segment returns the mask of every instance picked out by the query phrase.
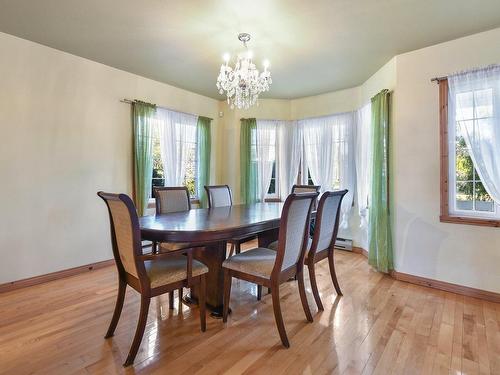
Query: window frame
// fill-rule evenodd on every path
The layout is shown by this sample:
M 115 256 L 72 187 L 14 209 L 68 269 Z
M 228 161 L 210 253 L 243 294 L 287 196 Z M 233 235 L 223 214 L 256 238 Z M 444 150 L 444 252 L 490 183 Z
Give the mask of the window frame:
M 449 88 L 447 79 L 442 79 L 438 81 L 439 87 L 439 101 L 440 145 L 440 222 L 481 226 L 500 227 L 500 220 L 491 216 L 487 217 L 487 213 L 483 216 L 479 216 L 476 212 L 469 215 L 465 215 L 465 211 L 460 212 L 460 214 L 455 213 L 450 210 L 450 189 L 456 190 L 456 186 L 450 186 L 450 179 L 455 183 L 455 179 L 451 177 L 450 158 L 455 161 L 455 156 L 449 153 L 449 143 L 452 136 L 455 143 L 455 131 L 451 135 L 449 131 L 448 114 L 448 102 Z

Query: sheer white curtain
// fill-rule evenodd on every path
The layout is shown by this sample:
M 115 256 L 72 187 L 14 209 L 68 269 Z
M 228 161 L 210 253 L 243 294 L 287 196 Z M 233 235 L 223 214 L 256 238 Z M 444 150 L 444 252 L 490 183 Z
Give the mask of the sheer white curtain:
M 360 226 L 363 230 L 367 230 L 368 224 L 369 197 L 371 189 L 371 180 L 372 160 L 373 156 L 372 151 L 372 144 L 373 140 L 372 136 L 371 117 L 371 102 L 367 102 L 363 107 L 356 111 L 356 127 L 355 148 L 356 180 L 357 202 L 360 219 Z
M 500 66 L 496 65 L 483 69 L 460 73 L 448 77 L 449 91 L 449 120 L 452 125 L 455 120 L 458 130 L 465 140 L 474 165 L 487 192 L 497 204 L 500 204 L 500 72 Z
M 278 139 L 277 144 L 278 176 L 280 198 L 284 201 L 291 191 L 292 187 L 297 181 L 302 150 L 303 141 L 303 137 L 301 129 L 296 121 L 278 121 L 277 126 L 277 135 Z
M 157 109 L 158 130 L 160 142 L 160 148 L 165 177 L 165 186 L 180 186 L 184 183 L 187 154 L 186 142 L 190 131 L 189 127 L 196 127 L 198 116 L 173 111 L 162 108 Z
M 373 139 L 371 121 L 371 102 L 369 102 L 356 111 L 355 157 L 356 173 L 356 192 L 358 212 L 360 218 L 359 231 L 359 240 L 362 248 L 368 249 L 369 235 L 368 237 L 369 221 L 369 209 L 372 175 L 372 165 L 373 155 L 372 151 L 373 145 L 372 146 Z
M 342 204 L 342 219 L 341 226 L 346 229 L 353 200 L 355 181 L 354 154 L 354 112 L 350 112 L 322 117 L 302 120 L 298 123 L 302 128 L 304 143 L 304 157 L 305 171 L 309 170 L 312 179 L 315 184 L 321 186 L 321 192 L 338 189 L 348 189 L 349 193 L 345 197 Z
M 264 202 L 264 200 L 270 185 L 272 175 L 273 165 L 276 159 L 276 140 L 277 120 L 257 120 L 256 132 L 257 176 L 258 189 L 257 194 L 261 202 Z

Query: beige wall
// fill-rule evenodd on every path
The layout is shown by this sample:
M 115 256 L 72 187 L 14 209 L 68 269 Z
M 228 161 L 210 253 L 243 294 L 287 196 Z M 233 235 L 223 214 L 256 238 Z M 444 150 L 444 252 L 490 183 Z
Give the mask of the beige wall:
M 392 141 L 393 148 L 394 216 L 395 261 L 397 271 L 492 291 L 500 292 L 500 229 L 491 228 L 443 223 L 439 222 L 440 203 L 439 198 L 439 127 L 438 86 L 430 82 L 431 78 L 474 67 L 479 67 L 500 62 L 500 28 L 490 31 L 397 56 L 397 80 L 396 84 Z
M 337 91 L 319 95 L 307 97 L 291 100 L 291 117 L 294 119 L 300 119 L 346 112 L 354 110 L 359 107 L 359 100 L 361 89 L 359 86 L 353 88 Z
M 108 219 L 104 204 L 96 195 L 96 191 L 131 192 L 132 153 L 131 118 L 130 105 L 118 102 L 122 98 L 138 98 L 175 109 L 215 118 L 214 129 L 218 126 L 218 102 L 214 100 L 112 68 L 15 37 L 0 33 L 0 88 L 0 123 L 2 131 L 0 153 L 1 199 L 2 214 L 0 218 L 0 283 L 47 273 L 112 258 L 108 228 Z M 217 143 L 217 131 L 214 131 L 214 142 Z

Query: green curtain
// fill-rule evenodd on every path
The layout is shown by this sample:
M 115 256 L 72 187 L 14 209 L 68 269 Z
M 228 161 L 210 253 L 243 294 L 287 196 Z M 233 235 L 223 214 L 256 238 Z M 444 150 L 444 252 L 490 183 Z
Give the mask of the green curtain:
M 210 169 L 211 147 L 211 119 L 206 117 L 199 116 L 197 124 L 197 142 L 198 146 L 197 153 L 198 153 L 197 158 L 198 163 L 197 166 L 197 189 L 200 201 L 200 207 L 208 207 L 208 201 L 204 187 L 210 183 Z
M 388 90 L 383 90 L 371 99 L 371 107 L 372 115 L 371 119 L 373 135 L 373 156 L 372 169 L 373 173 L 371 191 L 371 203 L 369 211 L 369 264 L 381 272 L 387 273 L 393 269 L 393 257 L 391 224 L 389 200 L 389 138 L 390 116 L 390 94 Z
M 134 166 L 134 192 L 136 208 L 140 216 L 144 216 L 146 211 L 151 193 L 153 157 L 152 138 L 153 126 L 153 122 L 156 110 L 156 105 L 137 101 L 132 104 L 133 108 Z
M 256 162 L 252 160 L 252 136 L 256 137 L 256 128 L 257 126 L 255 117 L 248 119 L 241 119 L 240 142 L 240 163 L 241 185 L 241 202 L 248 204 L 257 202 L 257 177 Z

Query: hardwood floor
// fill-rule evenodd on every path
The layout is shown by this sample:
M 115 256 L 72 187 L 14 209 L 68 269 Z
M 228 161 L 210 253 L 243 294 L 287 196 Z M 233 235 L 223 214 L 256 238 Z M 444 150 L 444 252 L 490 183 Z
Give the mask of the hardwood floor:
M 168 310 L 168 295 L 152 299 L 146 331 L 134 366 L 126 369 L 121 366 L 128 352 L 139 313 L 139 295 L 128 289 L 124 309 L 114 337 L 108 340 L 103 339 L 113 311 L 117 287 L 116 273 L 114 266 L 32 287 L 0 294 L 0 374 L 113 374 L 118 373 L 189 374 L 391 374 L 500 374 L 500 304 L 485 301 L 401 282 L 372 271 L 362 255 L 337 250 L 337 270 L 344 296 L 336 298 L 326 262 L 318 264 L 317 279 L 325 310 L 318 314 L 309 288 L 309 302 L 315 323 L 306 323 L 295 281 L 281 286 L 282 308 L 291 348 L 283 349 L 275 326 L 270 297 L 266 293 L 260 302 L 256 300 L 256 286 L 235 280 L 232 290 L 231 306 L 233 311 L 226 326 L 219 320 L 207 318 L 207 333 L 199 332 L 198 308 L 182 307 Z

